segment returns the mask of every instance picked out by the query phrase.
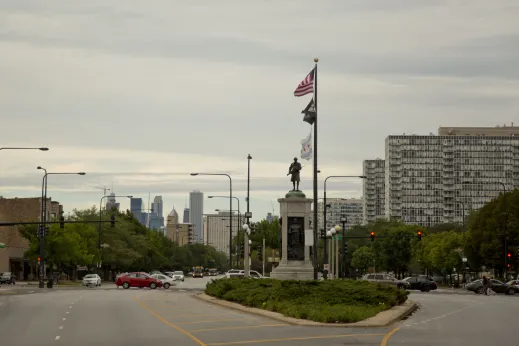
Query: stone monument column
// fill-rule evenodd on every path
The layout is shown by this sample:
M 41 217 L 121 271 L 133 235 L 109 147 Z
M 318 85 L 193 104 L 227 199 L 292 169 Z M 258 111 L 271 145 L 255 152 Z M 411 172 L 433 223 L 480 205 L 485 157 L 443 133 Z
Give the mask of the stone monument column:
M 312 199 L 308 199 L 302 191 L 290 191 L 282 198 L 278 199 L 280 206 L 280 216 L 282 220 L 281 227 L 281 257 L 279 265 L 271 273 L 271 278 L 281 279 L 304 280 L 313 280 L 313 270 L 312 261 L 310 254 L 309 247 L 305 245 L 305 230 L 309 229 Z

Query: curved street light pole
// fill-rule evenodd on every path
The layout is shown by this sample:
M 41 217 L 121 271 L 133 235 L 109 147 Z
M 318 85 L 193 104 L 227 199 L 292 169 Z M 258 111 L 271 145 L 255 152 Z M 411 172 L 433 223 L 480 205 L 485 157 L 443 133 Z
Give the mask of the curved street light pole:
M 42 225 L 40 229 L 40 240 L 39 244 L 40 248 L 39 283 L 39 288 L 44 288 L 45 266 L 45 235 L 47 228 L 46 224 L 47 218 L 47 189 L 48 175 L 84 175 L 87 173 L 81 172 L 53 172 L 49 173 L 44 167 L 38 166 L 37 169 L 45 171 L 42 182 L 42 205 L 41 209 L 42 217 Z M 45 148 L 39 149 L 44 150 Z
M 50 149 L 46 147 L 39 147 L 41 148 L 33 147 L 0 147 L 0 150 L 34 150 L 47 151 Z
M 229 179 L 229 201 L 230 205 L 229 209 L 232 214 L 232 202 L 233 198 L 232 193 L 232 179 L 230 175 L 229 174 L 221 173 L 192 173 L 189 175 L 194 176 L 204 175 L 209 176 L 227 176 Z M 230 219 L 229 244 L 229 265 L 231 269 L 232 267 L 232 229 L 233 231 L 232 224 L 232 216 Z
M 326 184 L 328 179 L 333 178 L 356 178 L 365 179 L 368 177 L 361 175 L 356 176 L 336 175 L 332 175 L 334 176 L 329 176 L 325 178 L 324 182 L 324 186 L 323 193 L 324 194 L 323 201 L 323 226 L 326 233 L 327 224 L 327 205 Z M 324 241 L 324 252 L 323 267 L 327 267 L 329 263 L 328 262 L 328 252 L 327 243 L 328 242 Z M 323 277 L 326 281 L 327 278 L 328 270 L 323 270 Z M 318 223 L 315 219 L 315 226 L 316 232 L 318 227 Z M 317 210 L 317 205 L 315 207 Z

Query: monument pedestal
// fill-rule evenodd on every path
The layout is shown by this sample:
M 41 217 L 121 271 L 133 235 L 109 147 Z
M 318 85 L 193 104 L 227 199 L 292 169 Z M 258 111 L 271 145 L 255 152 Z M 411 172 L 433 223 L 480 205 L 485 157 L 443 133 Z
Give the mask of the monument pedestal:
M 272 270 L 270 277 L 275 279 L 286 280 L 313 280 L 314 276 L 314 270 L 310 256 L 309 246 L 305 246 L 305 230 L 309 228 L 309 220 L 311 209 L 312 199 L 307 199 L 304 193 L 300 191 L 289 191 L 284 198 L 277 199 L 280 204 L 281 232 L 281 258 L 278 266 Z

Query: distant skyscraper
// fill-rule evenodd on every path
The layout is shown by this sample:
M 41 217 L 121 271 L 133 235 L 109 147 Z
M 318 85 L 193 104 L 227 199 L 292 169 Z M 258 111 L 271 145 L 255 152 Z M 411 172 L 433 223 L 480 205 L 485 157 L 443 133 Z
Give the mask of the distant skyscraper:
M 184 208 L 183 215 L 183 223 L 189 223 L 190 215 L 189 208 L 185 207 L 187 208 Z
M 198 191 L 190 192 L 189 207 L 189 221 L 193 226 L 195 242 L 203 243 L 204 239 L 203 238 L 203 225 L 204 227 L 203 218 L 203 200 L 204 196 L 202 192 Z
M 108 201 L 106 204 L 106 210 L 110 210 L 115 207 L 118 211 L 119 209 L 121 204 L 116 202 L 115 193 L 113 192 L 109 194 Z
M 130 205 L 130 210 L 133 214 L 136 219 L 144 225 L 146 224 L 146 217 L 147 213 L 143 213 L 143 207 L 142 209 L 143 202 L 142 198 L 131 198 Z
M 158 226 L 160 227 L 164 226 L 163 207 L 163 203 L 162 196 L 155 196 L 154 201 L 152 204 L 152 215 L 151 220 L 154 220 L 154 226 Z M 151 225 L 150 224 L 150 228 L 152 228 Z M 157 228 L 158 227 L 153 227 L 153 228 Z

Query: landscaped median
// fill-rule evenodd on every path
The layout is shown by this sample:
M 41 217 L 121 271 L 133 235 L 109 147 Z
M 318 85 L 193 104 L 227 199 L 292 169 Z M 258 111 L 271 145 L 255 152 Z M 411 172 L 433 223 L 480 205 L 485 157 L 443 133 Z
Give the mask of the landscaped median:
M 386 325 L 414 311 L 416 304 L 407 302 L 408 292 L 389 285 L 377 284 L 360 280 L 299 281 L 267 279 L 236 279 L 215 280 L 208 284 L 204 294 L 198 297 L 214 303 L 279 319 L 286 319 L 286 322 L 296 324 L 357 324 L 361 321 L 370 321 L 369 325 Z M 294 319 L 313 321 L 313 323 L 296 323 Z

